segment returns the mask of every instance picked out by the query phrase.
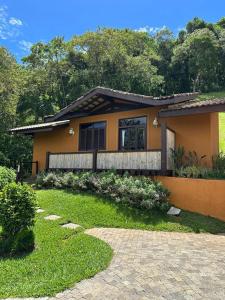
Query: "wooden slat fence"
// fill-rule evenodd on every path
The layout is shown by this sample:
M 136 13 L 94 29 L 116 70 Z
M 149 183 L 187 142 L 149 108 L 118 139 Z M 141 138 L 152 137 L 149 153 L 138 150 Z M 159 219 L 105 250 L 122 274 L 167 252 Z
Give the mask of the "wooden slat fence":
M 161 150 L 145 151 L 113 152 L 87 152 L 65 153 L 47 153 L 47 162 L 46 169 L 73 169 L 92 170 L 90 169 L 99 170 L 107 170 L 111 169 L 124 170 L 152 170 L 156 171 L 161 169 Z
M 97 169 L 102 170 L 112 169 L 123 170 L 160 170 L 161 168 L 161 151 L 142 151 L 138 152 L 99 152 L 97 155 Z
M 92 152 L 89 152 L 85 153 L 50 153 L 49 156 L 49 169 L 92 169 L 93 167 L 93 154 Z

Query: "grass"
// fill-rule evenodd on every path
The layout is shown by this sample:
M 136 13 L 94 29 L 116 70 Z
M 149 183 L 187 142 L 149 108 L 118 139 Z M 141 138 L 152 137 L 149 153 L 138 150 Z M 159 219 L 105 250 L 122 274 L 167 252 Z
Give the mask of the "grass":
M 209 217 L 183 211 L 179 217 L 170 217 L 165 214 L 158 211 L 145 211 L 128 207 L 97 196 L 82 193 L 76 194 L 70 191 L 62 190 L 39 190 L 37 193 L 39 206 L 46 211 L 38 215 L 34 229 L 36 242 L 36 249 L 31 253 L 26 256 L 0 259 L 0 298 L 13 297 L 27 297 L 50 296 L 54 295 L 58 292 L 70 287 L 84 278 L 88 278 L 107 267 L 112 256 L 112 250 L 106 243 L 93 237 L 86 235 L 81 229 L 76 231 L 63 228 L 60 225 L 66 222 L 73 222 L 81 225 L 85 228 L 98 227 L 112 227 L 164 231 L 193 232 L 206 232 L 210 233 L 225 232 L 225 223 Z M 58 214 L 63 218 L 56 221 L 46 221 L 43 217 L 49 214 Z
M 225 114 L 224 112 L 220 112 L 222 113 L 219 113 L 219 147 L 220 151 L 225 152 Z M 203 100 L 219 98 L 225 98 L 225 91 L 221 91 L 219 92 L 214 92 L 203 94 L 199 96 L 199 99 Z
M 225 223 L 212 218 L 193 213 L 186 212 L 182 212 L 180 217 L 170 217 L 165 214 L 158 211 L 146 211 L 127 207 L 122 205 L 100 197 L 88 194 L 77 194 L 64 190 L 41 190 L 37 192 L 39 204 L 48 214 L 58 214 L 63 217 L 63 221 L 73 222 L 81 225 L 86 228 L 97 227 L 108 227 L 129 228 L 150 230 L 165 231 L 192 232 L 205 232 L 212 233 L 225 232 Z
M 58 221 L 45 221 L 42 216 L 38 216 L 35 227 L 36 248 L 33 252 L 26 256 L 0 259 L 0 298 L 13 297 L 34 297 L 52 295 L 69 287 L 83 279 L 88 278 L 107 267 L 112 255 L 112 250 L 106 243 L 93 237 L 86 235 L 82 231 L 78 232 L 68 229 L 61 228 Z

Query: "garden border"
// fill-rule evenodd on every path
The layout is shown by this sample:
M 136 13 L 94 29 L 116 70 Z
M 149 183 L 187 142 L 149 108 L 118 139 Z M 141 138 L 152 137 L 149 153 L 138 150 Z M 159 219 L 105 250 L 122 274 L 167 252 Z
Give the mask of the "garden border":
M 208 216 L 214 217 L 223 221 L 225 221 L 225 180 L 203 179 L 184 178 L 178 177 L 159 176 L 155 176 L 154 179 L 161 182 L 171 193 L 170 198 L 170 202 L 175 206 L 188 211 L 195 212 Z

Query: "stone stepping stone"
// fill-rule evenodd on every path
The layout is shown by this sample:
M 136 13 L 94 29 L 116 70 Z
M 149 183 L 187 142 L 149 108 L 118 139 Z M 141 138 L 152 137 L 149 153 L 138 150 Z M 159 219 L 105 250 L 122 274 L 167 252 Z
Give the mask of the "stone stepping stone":
M 177 208 L 172 206 L 169 210 L 168 209 L 167 215 L 174 216 L 179 216 L 181 212 L 181 209 Z
M 57 220 L 61 218 L 60 216 L 56 215 L 49 215 L 43 218 L 46 220 Z
M 63 228 L 76 229 L 82 226 L 80 226 L 80 225 L 72 223 L 69 223 L 62 225 Z
M 38 213 L 42 213 L 46 210 L 44 210 L 40 208 L 39 208 L 35 211 Z

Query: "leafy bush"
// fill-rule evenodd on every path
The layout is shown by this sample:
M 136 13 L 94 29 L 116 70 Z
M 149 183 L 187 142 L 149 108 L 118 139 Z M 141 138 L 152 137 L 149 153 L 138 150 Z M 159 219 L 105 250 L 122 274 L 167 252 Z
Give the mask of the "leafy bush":
M 187 155 L 185 152 L 184 147 L 179 146 L 177 149 L 173 150 L 171 149 L 172 153 L 173 167 L 173 175 L 181 177 L 196 178 L 217 178 L 221 179 L 225 178 L 225 154 L 221 152 L 221 153 L 212 157 L 212 168 L 206 168 L 202 162 L 206 155 L 199 157 L 195 151 L 189 151 Z
M 17 254 L 21 254 L 25 253 L 30 252 L 34 249 L 34 234 L 32 230 L 24 229 L 16 234 L 16 235 L 8 237 L 0 236 L 0 255 L 3 256 L 12 256 Z
M 193 166 L 181 167 L 181 168 L 176 170 L 176 174 L 180 177 L 195 178 L 204 178 L 208 177 L 208 169 L 204 167 L 192 165 Z
M 145 208 L 147 209 L 158 208 L 163 210 L 168 208 L 168 200 L 169 192 L 160 183 L 152 181 L 151 179 L 143 176 L 136 177 L 130 176 L 127 174 L 121 176 L 111 171 L 106 172 L 96 173 L 89 172 L 73 173 L 72 172 L 66 173 L 53 173 L 53 172 L 46 174 L 42 173 L 37 178 L 37 187 L 58 188 L 71 188 L 75 190 L 93 192 L 108 197 L 117 202 L 125 203 L 132 206 Z
M 209 176 L 215 178 L 225 178 L 225 153 L 222 153 L 222 152 L 217 155 L 213 156 L 212 161 L 212 170 L 213 171 L 209 172 Z
M 10 183 L 6 185 L 0 194 L 0 224 L 3 229 L 3 236 L 8 237 L 12 237 L 26 229 L 27 229 L 34 225 L 35 209 L 35 194 L 33 190 L 29 186 L 25 184 L 23 185 L 14 183 Z
M 14 170 L 12 169 L 10 169 L 6 167 L 0 166 L 0 190 L 2 190 L 8 183 L 15 182 L 16 178 L 16 174 Z

